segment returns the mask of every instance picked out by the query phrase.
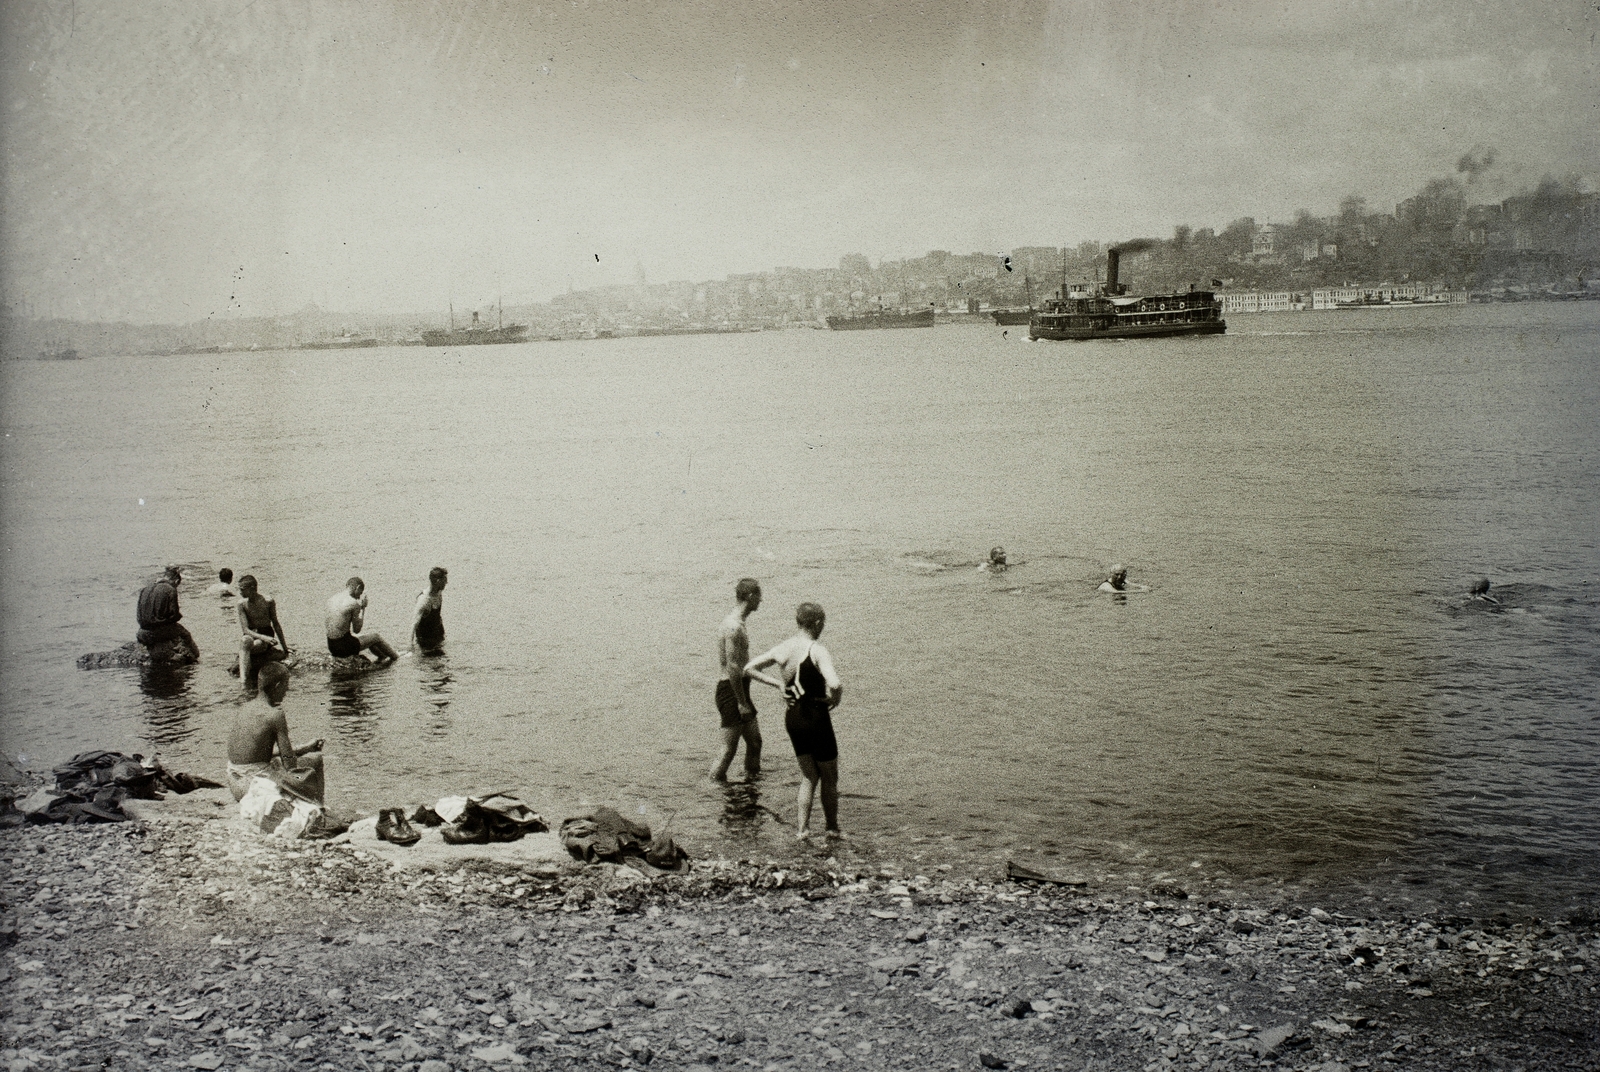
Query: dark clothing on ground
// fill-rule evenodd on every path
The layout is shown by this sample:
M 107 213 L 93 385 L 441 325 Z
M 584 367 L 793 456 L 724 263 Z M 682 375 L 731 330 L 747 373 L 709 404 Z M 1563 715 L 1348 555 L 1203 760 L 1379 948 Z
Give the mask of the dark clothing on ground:
M 415 627 L 415 638 L 418 646 L 425 650 L 436 649 L 444 643 L 445 631 L 440 610 L 436 608 L 429 608 L 423 612 Z
M 346 634 L 336 638 L 330 637 L 327 641 L 328 650 L 334 656 L 340 658 L 346 658 L 358 656 L 362 649 L 360 641 L 354 634 Z
M 731 682 L 725 678 L 717 682 L 715 692 L 715 703 L 720 716 L 720 723 L 723 728 L 732 728 L 740 726 L 756 718 L 757 712 L 753 710 L 747 717 L 739 711 L 738 701 Z

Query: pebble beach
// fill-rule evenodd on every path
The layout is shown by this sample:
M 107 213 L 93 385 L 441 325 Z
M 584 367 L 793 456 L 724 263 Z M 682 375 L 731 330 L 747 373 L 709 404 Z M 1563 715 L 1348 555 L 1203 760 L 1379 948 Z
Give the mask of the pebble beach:
M 1139 1070 L 1194 1069 L 1527 1069 L 1600 1067 L 1600 930 L 1595 919 L 1372 918 L 1270 894 L 1225 900 L 1201 890 L 1017 883 L 998 876 L 919 875 L 890 863 L 846 871 L 831 857 L 815 865 L 698 858 L 686 874 L 647 876 L 627 867 L 552 859 L 518 866 L 484 860 L 398 868 L 359 841 L 285 842 L 242 828 L 225 793 L 200 791 L 119 824 L 14 826 L 0 832 L 5 868 L 0 1059 L 6 1069 L 361 1069 L 367 1072 L 441 1072 L 491 1068 L 811 1069 L 831 1068 Z

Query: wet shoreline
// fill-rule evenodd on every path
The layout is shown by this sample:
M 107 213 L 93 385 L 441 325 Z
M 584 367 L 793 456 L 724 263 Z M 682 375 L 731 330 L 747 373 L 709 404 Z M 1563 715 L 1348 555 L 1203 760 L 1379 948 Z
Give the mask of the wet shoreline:
M 1282 1069 L 1592 1067 L 1600 1047 L 1600 933 L 1594 918 L 1521 922 L 1440 915 L 1389 917 L 1339 912 L 1276 889 L 1231 898 L 1180 888 L 1067 887 L 922 873 L 889 861 L 851 869 L 833 858 L 781 861 L 698 860 L 688 874 L 648 879 L 625 867 L 554 862 L 528 867 L 480 864 L 397 871 L 357 844 L 278 842 L 239 828 L 226 807 L 191 800 L 127 824 L 17 827 L 0 833 L 0 852 L 9 862 L 3 921 L 5 1015 L 0 1057 L 24 1067 L 226 1068 L 360 1067 L 391 1072 L 527 1067 L 923 1067 L 1060 1069 L 1277 1068 Z

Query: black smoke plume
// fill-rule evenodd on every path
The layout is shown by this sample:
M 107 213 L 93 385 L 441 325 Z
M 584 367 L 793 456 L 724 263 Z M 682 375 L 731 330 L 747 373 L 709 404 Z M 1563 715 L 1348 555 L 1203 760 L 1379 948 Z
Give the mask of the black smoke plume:
M 1136 254 L 1153 248 L 1159 244 L 1155 239 L 1137 239 L 1117 245 L 1115 248 L 1119 254 Z
M 1492 166 L 1496 158 L 1495 149 L 1478 145 L 1459 159 L 1456 166 L 1457 173 L 1465 174 L 1467 183 L 1473 183 Z

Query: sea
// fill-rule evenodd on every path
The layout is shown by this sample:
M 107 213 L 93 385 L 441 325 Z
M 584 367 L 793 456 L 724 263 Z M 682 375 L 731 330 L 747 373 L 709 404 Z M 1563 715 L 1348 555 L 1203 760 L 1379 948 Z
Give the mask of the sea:
M 370 626 L 401 646 L 430 567 L 447 567 L 445 652 L 358 674 L 297 672 L 284 705 L 296 743 L 325 737 L 330 804 L 352 814 L 490 789 L 516 792 L 552 824 L 606 804 L 672 835 L 695 856 L 995 878 L 1009 861 L 1110 889 L 1289 890 L 1359 907 L 1548 917 L 1594 910 L 1600 882 L 1600 303 L 1537 303 L 1231 316 L 1223 337 L 1054 344 L 986 324 L 845 333 L 812 330 L 428 348 L 113 357 L 3 364 L 3 589 L 0 593 L 0 744 L 10 765 L 39 772 L 91 748 L 158 755 L 167 767 L 219 778 L 242 686 L 228 671 L 239 642 L 233 600 L 205 592 L 222 566 L 258 577 L 296 650 L 324 653 L 323 605 L 353 575 L 366 580 Z M 759 779 L 721 787 L 706 778 L 718 747 L 716 634 L 743 576 L 758 578 L 766 599 L 748 626 L 757 653 L 793 634 L 796 604 L 820 602 L 845 695 L 836 713 L 844 841 L 799 844 L 792 835 L 798 774 L 775 691 L 753 686 L 766 745 Z M 132 639 L 136 593 L 171 562 L 183 567 L 182 608 L 203 660 L 178 671 L 78 670 L 76 658 Z M 1096 589 L 1118 563 L 1138 590 L 1112 596 Z M 993 546 L 1006 548 L 1009 570 L 979 569 Z M 1494 601 L 1470 597 L 1482 577 Z

